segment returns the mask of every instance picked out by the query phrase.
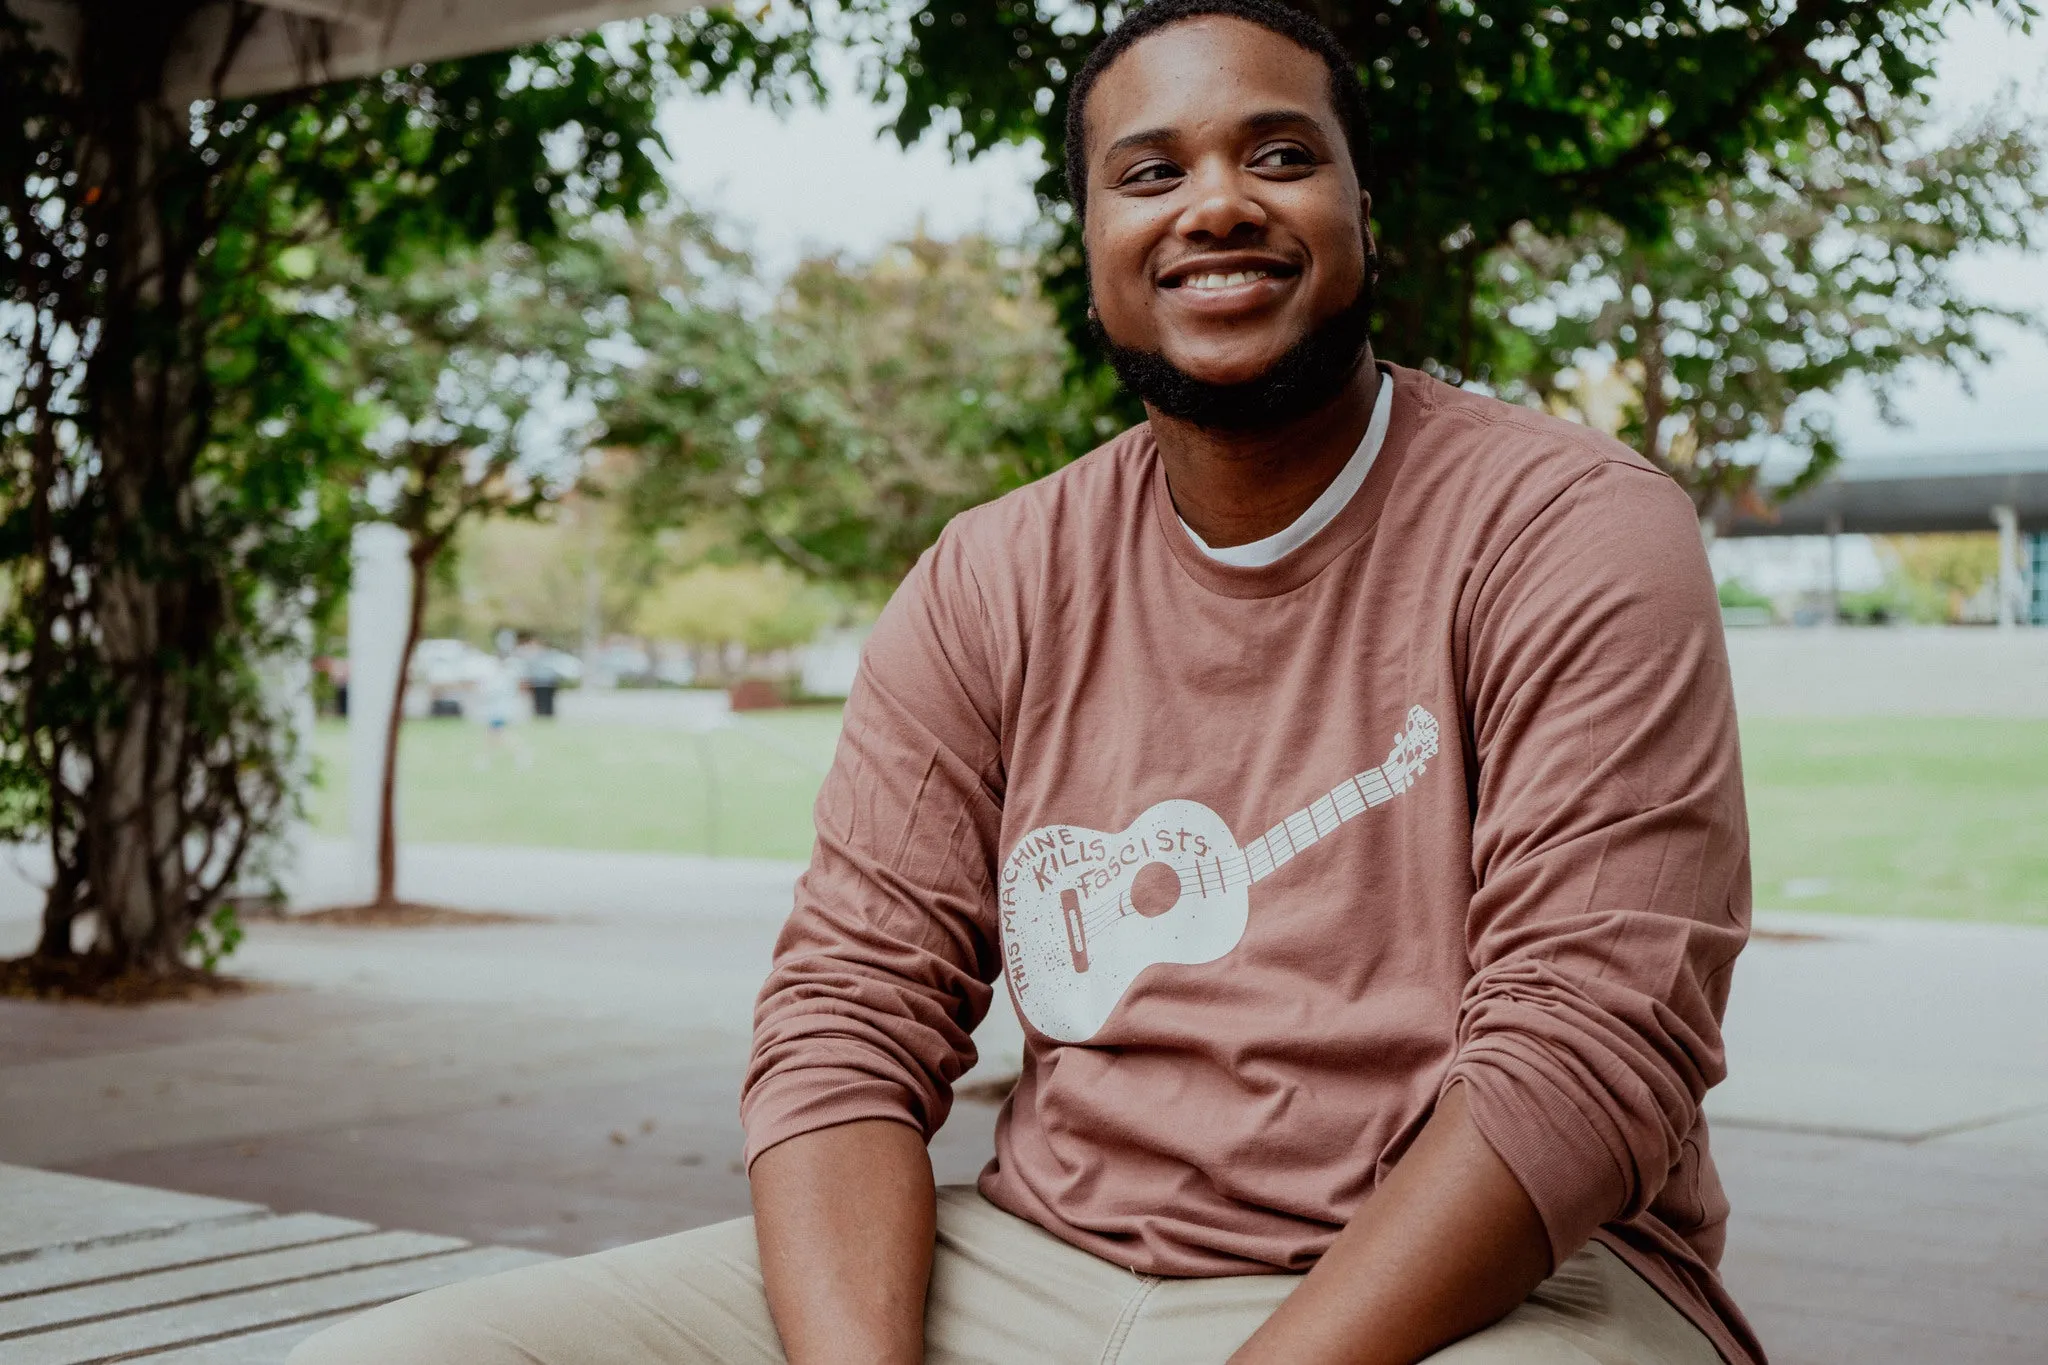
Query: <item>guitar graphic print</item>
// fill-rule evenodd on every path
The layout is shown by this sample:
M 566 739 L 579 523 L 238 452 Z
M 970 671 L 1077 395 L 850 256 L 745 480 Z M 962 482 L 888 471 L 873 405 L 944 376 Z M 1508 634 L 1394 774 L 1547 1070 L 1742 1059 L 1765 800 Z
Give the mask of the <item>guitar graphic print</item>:
M 1080 1042 L 1096 1035 L 1139 974 L 1155 963 L 1201 964 L 1223 957 L 1239 943 L 1248 922 L 1250 887 L 1353 819 L 1409 789 L 1439 750 L 1439 726 L 1433 715 L 1413 705 L 1385 763 L 1350 777 L 1240 849 L 1222 818 L 1199 802 L 1179 798 L 1156 803 L 1118 835 L 1061 824 L 1034 829 L 1016 844 L 1002 868 L 999 895 L 1005 965 L 1021 1014 L 1042 1033 L 1063 1042 Z

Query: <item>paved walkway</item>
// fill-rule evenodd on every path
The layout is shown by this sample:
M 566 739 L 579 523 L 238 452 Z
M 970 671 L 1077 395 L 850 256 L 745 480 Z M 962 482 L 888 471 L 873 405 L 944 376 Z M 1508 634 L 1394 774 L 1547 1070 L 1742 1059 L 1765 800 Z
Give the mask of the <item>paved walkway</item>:
M 437 848 L 408 850 L 406 893 L 414 898 L 550 916 L 532 923 L 393 932 L 257 923 L 237 967 L 280 988 L 221 1001 L 121 1010 L 0 1002 L 0 1160 L 486 1242 L 573 1254 L 745 1212 L 735 1105 L 751 1000 L 787 902 L 793 867 L 651 856 Z M 1717 1153 L 1736 1208 L 1726 1273 L 1781 1365 L 2040 1364 L 2048 1329 L 2048 932 L 1769 914 L 1738 975 L 1728 1034 L 1735 1078 L 1710 1099 Z M 942 1179 L 970 1179 L 991 1150 L 994 1106 L 963 1102 L 934 1146 Z M 23 950 L 33 938 L 33 899 L 0 875 L 0 954 Z M 993 1022 L 983 1077 L 1015 1067 L 1015 1022 Z
M 1831 629 L 1739 628 L 1726 632 L 1739 712 L 1743 717 L 1954 716 L 2048 718 L 2048 629 L 2002 631 L 1979 627 L 1842 628 Z

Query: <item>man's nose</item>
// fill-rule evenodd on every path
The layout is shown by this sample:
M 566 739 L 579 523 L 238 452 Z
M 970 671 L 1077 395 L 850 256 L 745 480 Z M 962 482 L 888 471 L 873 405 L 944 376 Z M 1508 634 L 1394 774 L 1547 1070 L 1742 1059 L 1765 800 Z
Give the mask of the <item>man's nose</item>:
M 1213 165 L 1200 168 L 1195 172 L 1192 200 L 1176 224 L 1177 233 L 1187 239 L 1222 241 L 1263 230 L 1269 219 L 1264 207 L 1251 192 L 1239 167 Z

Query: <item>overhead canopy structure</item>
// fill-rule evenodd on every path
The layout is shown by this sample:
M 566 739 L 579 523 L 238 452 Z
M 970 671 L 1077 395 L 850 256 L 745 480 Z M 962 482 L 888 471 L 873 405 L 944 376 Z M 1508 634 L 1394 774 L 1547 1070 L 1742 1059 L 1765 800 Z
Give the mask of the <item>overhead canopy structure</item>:
M 1815 535 L 1834 533 L 1887 534 L 1992 530 L 1997 509 L 2009 509 L 2018 527 L 2048 531 L 2048 449 L 1985 456 L 1846 460 L 1818 485 L 1779 506 L 1772 517 L 1741 517 L 1721 534 L 1737 536 Z
M 173 101 L 258 94 L 368 75 L 393 67 L 501 50 L 621 19 L 700 8 L 701 0 L 264 0 L 239 6 L 255 18 L 224 64 L 233 34 L 237 7 L 228 0 L 211 0 L 196 11 L 165 71 L 164 98 Z M 65 53 L 75 49 L 85 0 L 0 0 L 1 4 L 40 26 L 42 40 Z

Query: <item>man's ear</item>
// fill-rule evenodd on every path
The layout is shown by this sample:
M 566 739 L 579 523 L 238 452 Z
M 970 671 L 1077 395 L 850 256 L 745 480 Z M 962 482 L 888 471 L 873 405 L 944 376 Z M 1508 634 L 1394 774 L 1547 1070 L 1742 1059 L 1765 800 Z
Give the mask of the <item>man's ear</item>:
M 1377 241 L 1371 225 L 1372 201 L 1370 192 L 1360 189 L 1361 229 L 1363 239 L 1365 272 L 1368 280 L 1376 287 L 1380 277 L 1380 259 Z

